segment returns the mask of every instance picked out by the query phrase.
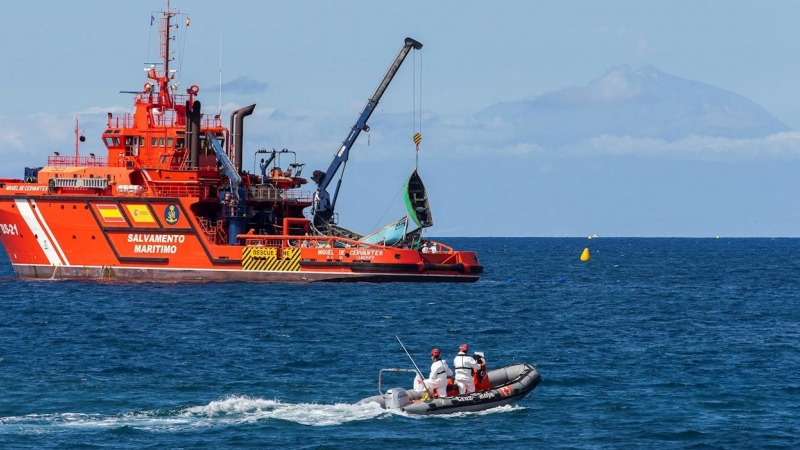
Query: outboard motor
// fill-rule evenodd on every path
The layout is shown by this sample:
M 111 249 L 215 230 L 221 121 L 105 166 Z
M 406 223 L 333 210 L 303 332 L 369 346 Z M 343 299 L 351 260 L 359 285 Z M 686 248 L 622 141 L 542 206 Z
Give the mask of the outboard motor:
M 410 403 L 407 391 L 402 388 L 394 388 L 388 390 L 384 395 L 384 400 L 386 409 L 400 409 Z

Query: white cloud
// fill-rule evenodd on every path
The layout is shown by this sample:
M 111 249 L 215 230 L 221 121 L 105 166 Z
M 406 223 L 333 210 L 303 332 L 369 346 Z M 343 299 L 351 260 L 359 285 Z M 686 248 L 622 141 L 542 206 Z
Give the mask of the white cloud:
M 602 153 L 621 155 L 660 157 L 667 157 L 676 159 L 709 160 L 737 160 L 792 159 L 800 158 L 800 132 L 795 131 L 772 134 L 761 138 L 747 139 L 737 139 L 706 136 L 690 136 L 677 141 L 671 142 L 660 139 L 610 136 L 601 136 L 592 139 L 589 146 L 586 150 L 595 154 Z
M 753 139 L 737 139 L 706 136 L 692 136 L 675 141 L 649 138 L 604 135 L 567 147 L 551 148 L 531 140 L 516 136 L 512 125 L 498 118 L 443 118 L 426 114 L 420 156 L 431 159 L 504 157 L 523 156 L 541 159 L 578 157 L 601 154 L 685 160 L 763 160 L 800 159 L 800 132 L 784 132 Z M 126 110 L 121 107 L 90 107 L 78 114 L 10 116 L 0 117 L 0 157 L 5 162 L 0 168 L 0 177 L 18 177 L 25 166 L 43 165 L 54 150 L 64 154 L 74 150 L 74 122 L 76 115 L 80 120 L 80 127 L 88 140 L 81 145 L 81 153 L 105 153 L 99 135 L 105 129 L 108 111 L 117 114 Z M 352 114 L 319 110 L 277 111 L 273 108 L 263 107 L 245 121 L 245 144 L 248 154 L 260 148 L 287 148 L 297 152 L 299 162 L 307 162 L 309 168 L 324 167 L 345 137 L 354 119 Z M 389 161 L 408 157 L 413 151 L 405 125 L 386 119 L 370 133 L 362 133 L 354 149 L 353 157 L 364 161 L 378 159 Z M 607 83 L 606 96 L 623 95 L 630 89 L 613 77 Z M 239 105 L 227 104 L 223 109 L 226 126 L 228 113 Z
M 17 150 L 23 148 L 24 138 L 23 133 L 16 127 L 15 127 L 8 122 L 6 117 L 0 117 L 0 155 L 13 149 Z
M 116 106 L 109 106 L 105 107 L 97 106 L 93 106 L 86 108 L 83 110 L 72 113 L 74 116 L 95 115 L 107 115 L 109 112 L 116 115 L 121 114 L 130 110 L 123 107 L 115 105 Z

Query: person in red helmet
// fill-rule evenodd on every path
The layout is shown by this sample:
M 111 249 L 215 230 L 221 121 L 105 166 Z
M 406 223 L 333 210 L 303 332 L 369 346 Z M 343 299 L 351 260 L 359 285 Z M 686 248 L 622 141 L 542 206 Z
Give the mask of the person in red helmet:
M 454 359 L 455 375 L 455 382 L 458 386 L 460 394 L 470 393 L 475 392 L 475 387 L 473 375 L 474 372 L 480 370 L 481 366 L 476 361 L 473 357 L 468 354 L 469 348 L 467 344 L 461 344 L 459 348 L 459 352 Z
M 440 358 L 440 352 L 438 348 L 433 348 L 430 353 L 432 360 L 431 371 L 428 379 L 424 380 L 425 386 L 429 389 L 433 389 L 438 396 L 438 397 L 443 398 L 447 396 L 447 378 L 453 376 L 453 372 L 448 366 L 446 362 Z

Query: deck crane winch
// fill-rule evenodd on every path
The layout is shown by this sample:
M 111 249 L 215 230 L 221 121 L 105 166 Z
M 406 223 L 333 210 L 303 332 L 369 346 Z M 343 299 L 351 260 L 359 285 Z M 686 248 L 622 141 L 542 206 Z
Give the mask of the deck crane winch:
M 347 162 L 350 150 L 362 130 L 369 131 L 367 121 L 375 109 L 377 104 L 411 49 L 420 50 L 423 44 L 407 36 L 402 47 L 379 85 L 355 123 L 325 172 L 318 170 L 314 171 L 311 178 L 317 185 L 312 208 L 313 225 L 319 230 L 324 230 L 329 226 L 334 213 L 334 209 L 341 184 L 344 170 L 343 166 Z M 327 188 L 334 176 L 341 167 L 342 171 L 332 197 L 328 192 Z

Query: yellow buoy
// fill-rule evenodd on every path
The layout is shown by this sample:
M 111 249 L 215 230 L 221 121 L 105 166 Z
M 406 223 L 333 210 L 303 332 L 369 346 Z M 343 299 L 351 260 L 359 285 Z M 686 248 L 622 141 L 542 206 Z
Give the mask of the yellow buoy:
M 589 261 L 590 259 L 590 255 L 589 248 L 585 248 L 582 253 L 580 258 L 582 262 L 583 261 Z

